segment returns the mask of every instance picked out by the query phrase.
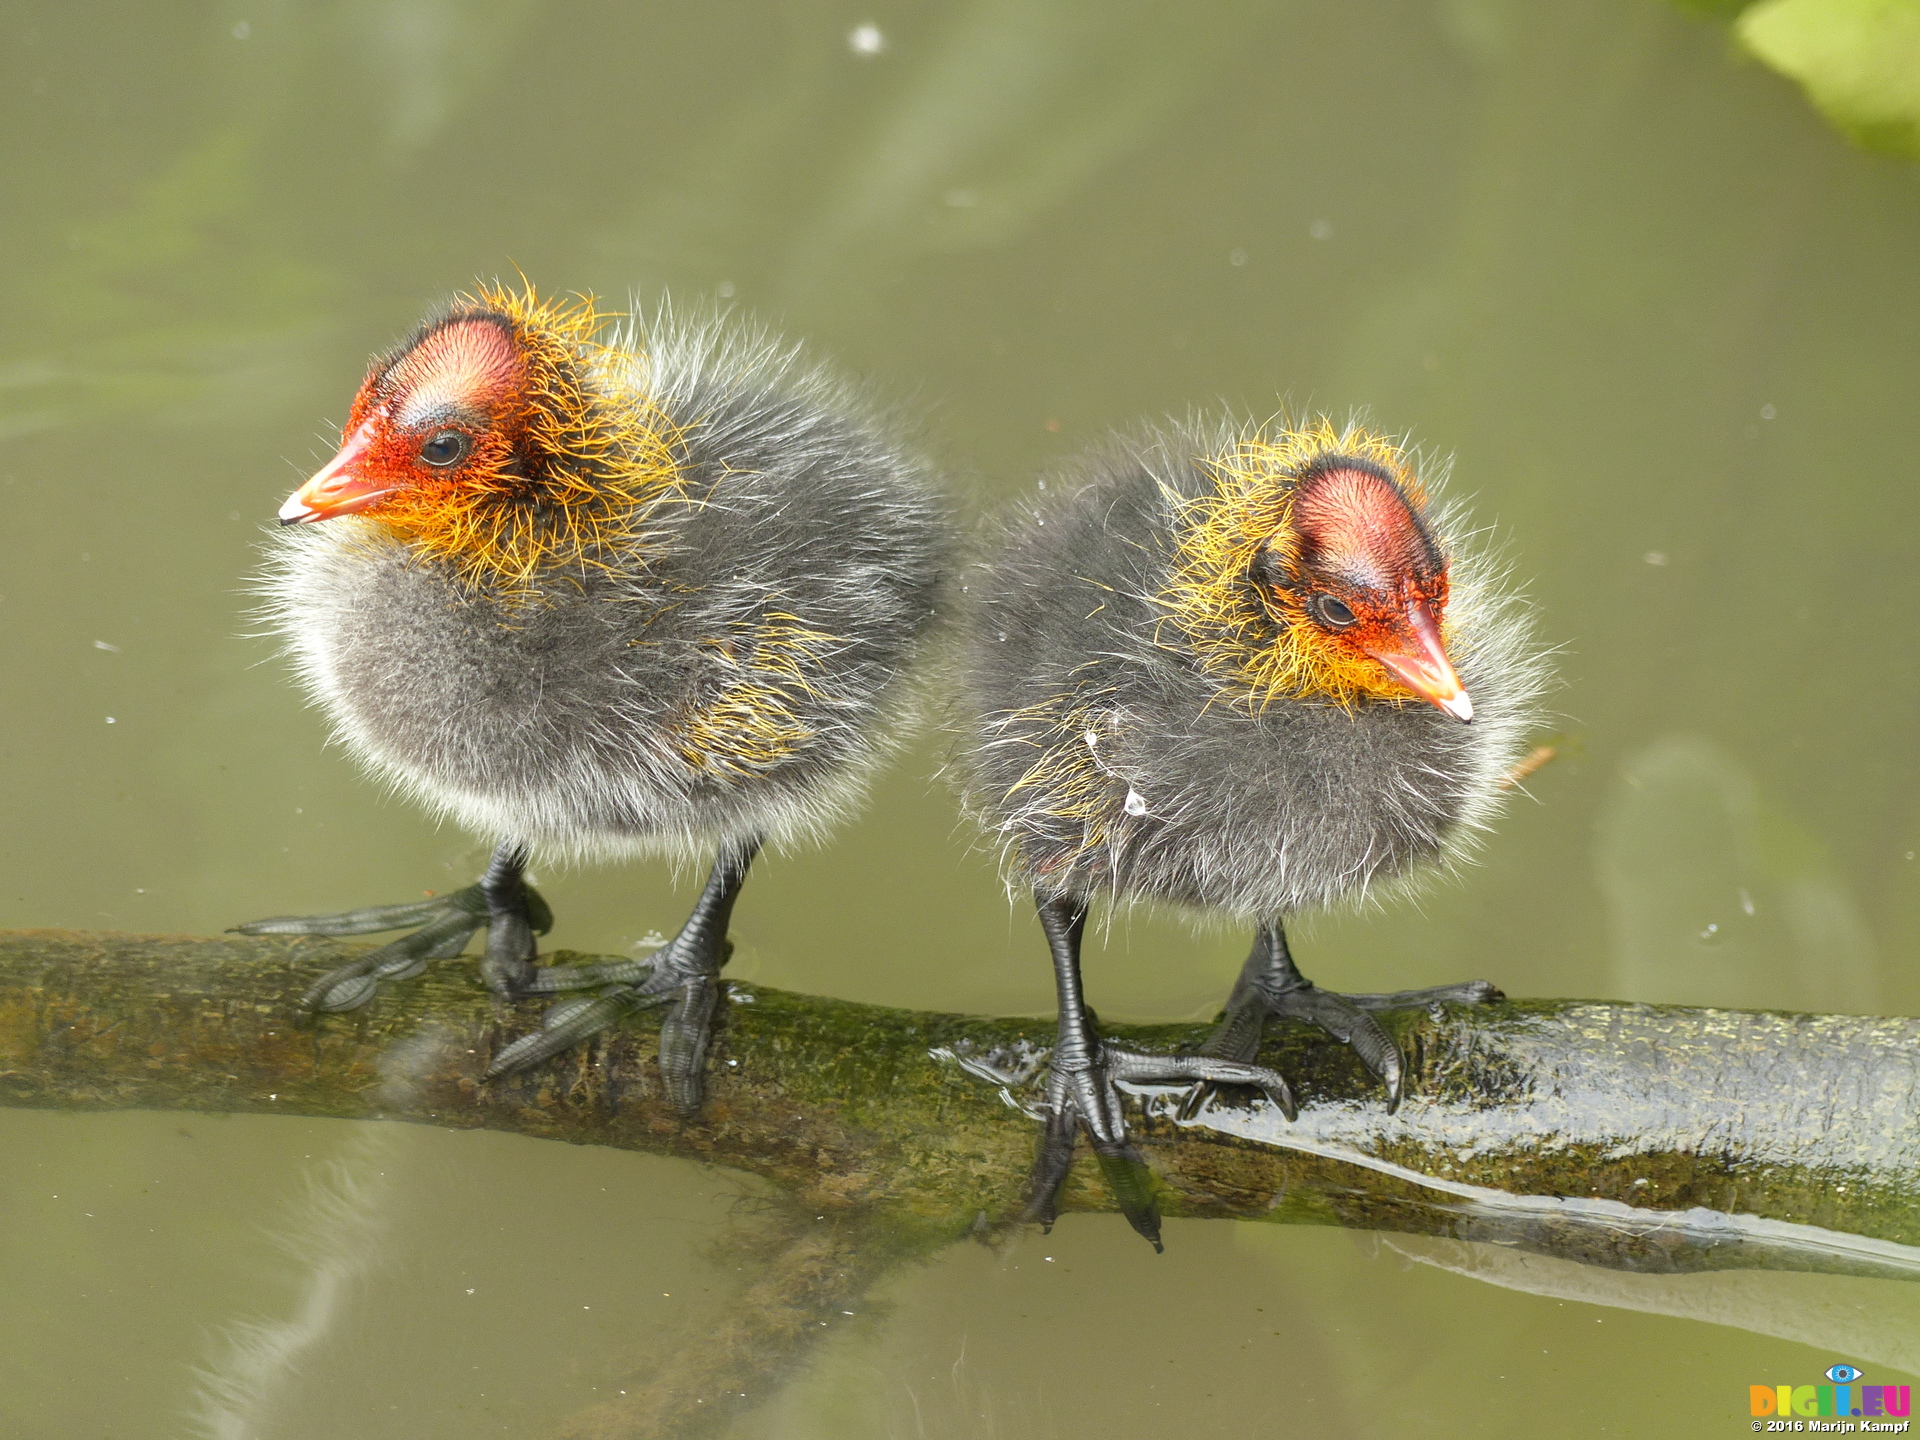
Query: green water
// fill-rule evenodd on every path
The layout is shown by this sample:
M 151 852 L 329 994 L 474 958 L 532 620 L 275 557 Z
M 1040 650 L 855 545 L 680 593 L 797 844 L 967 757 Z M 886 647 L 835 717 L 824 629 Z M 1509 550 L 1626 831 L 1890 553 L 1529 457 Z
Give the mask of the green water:
M 331 446 L 366 359 L 452 288 L 519 267 L 546 288 L 733 298 L 914 405 L 961 492 L 987 501 L 1132 416 L 1198 404 L 1368 410 L 1439 454 L 1503 536 L 1563 657 L 1558 709 L 1573 752 L 1542 773 L 1469 876 L 1412 906 L 1310 926 L 1301 963 L 1326 985 L 1380 990 L 1486 974 L 1514 993 L 1901 1013 L 1920 1007 L 1920 586 L 1912 402 L 1920 381 L 1920 170 L 1850 151 L 1781 79 L 1731 57 L 1723 29 L 1651 3 L 1447 3 L 670 5 L 228 0 L 212 6 L 18 4 L 0 13 L 0 506 L 0 776 L 7 818 L 0 923 L 209 933 L 249 917 L 401 899 L 466 882 L 484 855 L 358 778 L 243 617 L 262 524 Z M 727 1297 L 744 1276 L 726 1243 L 755 1187 L 696 1165 L 476 1135 L 320 1122 L 0 1113 L 0 1434 L 43 1440 L 541 1436 Z M 1114 1218 L 1073 1217 L 1002 1255 L 969 1245 L 885 1283 L 794 1386 L 733 1425 L 735 1440 L 1038 1436 L 1699 1436 L 1746 1433 L 1749 1383 L 1809 1383 L 1838 1359 L 1895 1382 L 1920 1374 L 1920 1308 L 1909 1285 L 1793 1275 L 1617 1277 L 1500 1252 L 1308 1230 L 1180 1221 L 1157 1259 Z M 925 743 L 831 848 L 766 863 L 736 913 L 739 975 L 809 991 L 922 1008 L 1038 1012 L 1051 1004 L 1040 941 L 956 819 Z M 1166 1019 L 1209 1013 L 1230 982 L 1245 940 L 1139 914 L 1088 957 L 1089 989 L 1104 1014 Z M 682 918 L 698 878 L 632 867 L 543 876 L 566 947 L 617 952 Z

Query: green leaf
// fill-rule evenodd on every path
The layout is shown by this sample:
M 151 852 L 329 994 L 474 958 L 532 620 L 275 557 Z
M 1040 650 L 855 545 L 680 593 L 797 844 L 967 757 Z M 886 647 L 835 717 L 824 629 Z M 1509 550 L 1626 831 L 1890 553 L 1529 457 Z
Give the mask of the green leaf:
M 1767 65 L 1799 82 L 1815 105 L 1837 127 L 1865 148 L 1920 160 L 1920 0 L 1764 0 L 1741 13 L 1734 27 L 1744 47 Z

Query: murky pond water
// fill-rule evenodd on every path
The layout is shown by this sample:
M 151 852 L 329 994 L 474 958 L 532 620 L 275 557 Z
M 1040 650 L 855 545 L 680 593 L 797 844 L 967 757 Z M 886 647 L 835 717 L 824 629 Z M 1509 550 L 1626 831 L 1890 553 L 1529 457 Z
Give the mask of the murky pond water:
M 926 444 L 982 504 L 1133 416 L 1211 402 L 1369 411 L 1439 453 L 1505 537 L 1561 655 L 1570 755 L 1543 773 L 1469 876 L 1406 908 L 1318 922 L 1299 948 L 1322 983 L 1381 990 L 1485 973 L 1514 993 L 1892 1013 L 1920 1007 L 1920 576 L 1911 417 L 1920 375 L 1920 171 L 1850 151 L 1782 80 L 1730 58 L 1723 30 L 1653 4 L 1454 0 L 1393 4 L 710 6 L 227 0 L 191 7 L 17 5 L 5 12 L 0 291 L 0 644 L 4 649 L 4 923 L 208 933 L 255 915 L 346 907 L 466 882 L 483 855 L 357 777 L 243 616 L 262 524 L 331 444 L 366 358 L 454 288 L 519 267 L 549 288 L 730 298 L 818 345 L 926 414 Z M 734 1292 L 755 1183 L 690 1163 L 394 1125 L 0 1111 L 0 1432 L 29 1438 L 541 1436 Z M 733 1425 L 745 1436 L 1448 1435 L 1745 1434 L 1748 1384 L 1811 1381 L 1837 1359 L 1904 1381 L 1920 1369 L 1920 1314 L 1912 1286 L 1817 1276 L 1616 1277 L 1461 1248 L 1291 1227 L 1177 1221 L 1157 1259 L 1113 1217 L 1076 1217 L 1003 1253 L 965 1246 L 886 1282 L 793 1386 Z M 1040 1012 L 1052 1004 L 1039 938 L 958 823 L 928 740 L 830 848 L 766 863 L 736 914 L 736 974 L 805 991 L 929 1009 Z M 1219 1002 L 1245 944 L 1140 913 L 1089 954 L 1092 998 L 1113 1017 L 1194 1017 Z M 639 866 L 543 876 L 567 947 L 616 953 L 683 916 L 696 879 Z

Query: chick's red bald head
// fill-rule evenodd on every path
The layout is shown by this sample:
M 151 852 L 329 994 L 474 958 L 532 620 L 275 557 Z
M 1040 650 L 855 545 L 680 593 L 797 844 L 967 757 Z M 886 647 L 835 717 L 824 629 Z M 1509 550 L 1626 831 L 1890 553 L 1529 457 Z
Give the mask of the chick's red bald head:
M 1446 652 L 1440 628 L 1449 595 L 1447 564 L 1413 501 L 1389 472 L 1363 458 L 1329 455 L 1298 478 L 1293 499 L 1291 573 L 1278 577 L 1317 634 L 1299 637 L 1303 643 L 1328 645 L 1375 664 L 1397 683 L 1463 723 L 1472 719 L 1473 708 Z
M 278 515 L 282 524 L 309 523 L 356 513 L 378 514 L 403 498 L 412 500 L 478 475 L 492 475 L 512 466 L 517 414 L 523 408 L 526 375 L 514 327 L 505 317 L 467 313 L 428 327 L 396 355 L 376 364 L 355 400 L 340 450 L 284 504 Z

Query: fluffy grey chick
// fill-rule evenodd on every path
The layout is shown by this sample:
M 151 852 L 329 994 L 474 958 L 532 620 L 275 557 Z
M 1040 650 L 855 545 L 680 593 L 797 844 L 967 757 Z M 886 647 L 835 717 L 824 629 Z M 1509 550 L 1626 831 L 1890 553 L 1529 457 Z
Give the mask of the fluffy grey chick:
M 1298 430 L 1224 422 L 1173 426 L 1110 442 L 1007 521 L 990 561 L 971 576 L 961 702 L 973 725 L 964 754 L 966 804 L 1001 845 L 1011 881 L 1033 892 L 1055 965 L 1060 1019 L 1026 1216 L 1049 1224 L 1083 1126 L 1130 1222 L 1158 1247 L 1158 1219 L 1125 1129 L 1115 1080 L 1195 1080 L 1188 1113 L 1215 1083 L 1256 1085 L 1291 1118 L 1295 1104 L 1282 1076 L 1252 1063 L 1269 1016 L 1308 1018 L 1353 1047 L 1398 1104 L 1405 1065 L 1370 1010 L 1499 996 L 1485 981 L 1394 995 L 1344 997 L 1315 988 L 1292 964 L 1281 922 L 1291 913 L 1376 893 L 1462 851 L 1488 822 L 1535 713 L 1545 671 L 1521 607 L 1502 593 L 1485 563 L 1457 549 L 1455 518 L 1430 508 L 1410 457 L 1386 437 L 1320 422 Z M 1089 903 L 1097 895 L 1157 900 L 1253 922 L 1256 940 L 1218 1030 L 1198 1055 L 1142 1055 L 1102 1043 L 1082 996 L 1078 953 Z
M 488 286 L 439 314 L 373 366 L 354 403 L 339 453 L 285 503 L 270 609 L 307 688 L 356 757 L 409 796 L 497 843 L 486 877 L 469 889 L 425 903 L 243 925 L 244 933 L 356 934 L 411 927 L 413 933 L 321 979 L 305 1000 L 312 1011 L 347 1010 L 488 930 L 482 977 L 506 997 L 595 989 L 552 1006 L 543 1029 L 503 1048 L 490 1073 L 526 1068 L 645 1006 L 668 1005 L 659 1058 L 669 1097 L 685 1112 L 697 1107 L 731 908 L 760 846 L 817 837 L 854 807 L 911 703 L 909 673 L 928 635 L 948 560 L 949 522 L 922 469 L 849 390 L 759 331 L 662 315 L 649 328 L 609 331 L 591 306 Z M 522 875 L 531 853 L 590 859 L 718 854 L 703 896 L 677 937 L 642 961 L 573 967 L 537 967 L 535 937 L 552 919 Z

